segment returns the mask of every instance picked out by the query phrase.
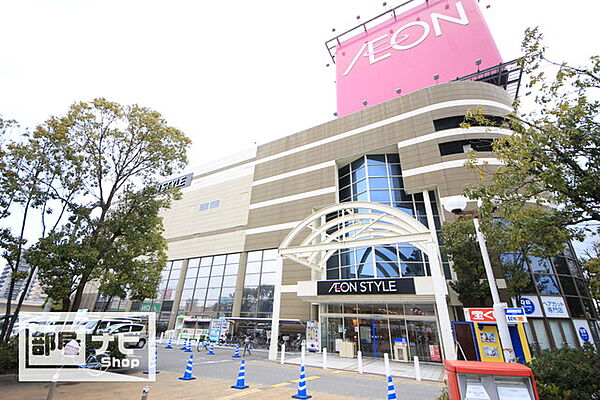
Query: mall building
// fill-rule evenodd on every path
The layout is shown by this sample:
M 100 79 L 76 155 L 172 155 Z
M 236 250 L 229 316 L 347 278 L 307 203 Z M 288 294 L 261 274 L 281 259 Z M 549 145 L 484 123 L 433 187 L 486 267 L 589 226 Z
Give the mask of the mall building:
M 480 60 L 469 59 L 471 75 L 434 82 L 408 93 L 390 84 L 386 101 L 352 103 L 359 110 L 344 112 L 336 119 L 190 171 L 165 183 L 182 188 L 183 197 L 163 213 L 170 262 L 164 271 L 157 298 L 135 303 L 114 299 L 108 310 L 156 310 L 159 322 L 171 329 L 180 327 L 182 321 L 194 321 L 196 327 L 223 316 L 237 327 L 252 326 L 268 331 L 269 338 L 305 333 L 307 324 L 318 329 L 318 349 L 325 346 L 330 352 L 339 351 L 342 342 L 351 342 L 366 356 L 383 357 L 399 341 L 406 344 L 409 360 L 415 355 L 426 362 L 457 358 L 452 322 L 466 319 L 457 296 L 446 283 L 455 277 L 438 238 L 442 223 L 457 217 L 442 208 L 445 199 L 462 194 L 465 185 L 478 183 L 478 172 L 464 166 L 472 149 L 480 162 L 493 167 L 501 164 L 491 149 L 493 140 L 512 134 L 503 125 L 459 127 L 468 111 L 479 108 L 495 122 L 511 111 L 521 73 L 504 64 L 485 69 Z M 580 267 L 569 245 L 563 254 L 550 260 L 536 259 L 529 265 L 532 283 L 527 294 L 527 339 L 533 351 L 566 345 L 576 347 L 585 341 L 599 342 L 596 312 Z M 454 4 L 461 26 L 474 22 L 467 0 Z M 507 286 L 500 271 L 495 271 L 500 292 Z M 277 341 L 271 340 L 271 357 L 275 356 Z M 580 327 L 589 332 L 587 340 L 580 334 Z M 96 309 L 102 306 L 103 297 L 96 302 Z M 91 309 L 97 298 L 90 296 Z

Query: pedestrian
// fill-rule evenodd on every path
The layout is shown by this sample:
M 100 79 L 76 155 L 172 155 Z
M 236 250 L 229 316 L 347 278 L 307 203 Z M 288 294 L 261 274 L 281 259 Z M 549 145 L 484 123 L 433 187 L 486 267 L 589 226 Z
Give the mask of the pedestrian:
M 246 354 L 247 351 L 250 356 L 251 354 L 251 350 L 250 352 L 251 346 L 251 341 L 249 336 L 246 336 L 244 340 L 244 347 L 243 356 L 247 355 Z

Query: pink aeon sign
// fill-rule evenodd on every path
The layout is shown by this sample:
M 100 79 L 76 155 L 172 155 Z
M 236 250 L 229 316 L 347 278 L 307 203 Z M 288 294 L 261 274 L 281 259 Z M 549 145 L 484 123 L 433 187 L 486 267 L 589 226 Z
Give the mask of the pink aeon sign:
M 446 82 L 501 63 L 502 59 L 475 0 L 432 0 L 414 8 L 383 23 L 338 45 L 336 49 L 337 98 L 338 116 L 342 116 L 414 91 L 440 83 Z M 480 65 L 475 64 L 480 59 Z

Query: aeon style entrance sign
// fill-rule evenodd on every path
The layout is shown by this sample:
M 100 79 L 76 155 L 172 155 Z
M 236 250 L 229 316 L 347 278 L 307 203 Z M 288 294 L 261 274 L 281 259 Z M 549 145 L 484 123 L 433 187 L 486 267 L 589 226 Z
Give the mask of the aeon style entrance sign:
M 365 295 L 388 294 L 415 294 L 414 278 L 393 278 L 391 279 L 362 279 L 317 281 L 317 295 Z

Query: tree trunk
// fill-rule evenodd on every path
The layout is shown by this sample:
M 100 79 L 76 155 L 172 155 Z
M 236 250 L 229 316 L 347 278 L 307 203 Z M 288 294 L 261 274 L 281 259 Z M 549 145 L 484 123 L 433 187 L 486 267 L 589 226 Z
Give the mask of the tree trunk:
M 70 311 L 77 311 L 79 308 L 82 299 L 83 293 L 84 290 L 89 278 L 89 274 L 83 274 L 80 282 L 75 293 L 75 295 L 71 304 Z
M 14 271 L 11 272 L 9 290 L 7 299 L 5 315 L 5 320 L 3 324 L 1 333 L 0 334 L 0 343 L 8 342 L 9 333 L 8 329 L 9 323 L 9 317 L 12 313 L 11 311 L 12 305 L 12 295 L 14 292 L 15 280 L 13 276 Z
M 34 274 L 36 270 L 35 266 L 29 268 L 30 269 L 28 277 L 20 296 L 13 315 L 10 320 L 10 324 L 8 330 L 7 339 L 9 338 L 19 313 L 30 286 Z
M 68 312 L 70 308 L 70 299 L 68 298 L 64 298 L 66 299 L 62 299 L 62 306 L 61 311 L 66 312 Z

